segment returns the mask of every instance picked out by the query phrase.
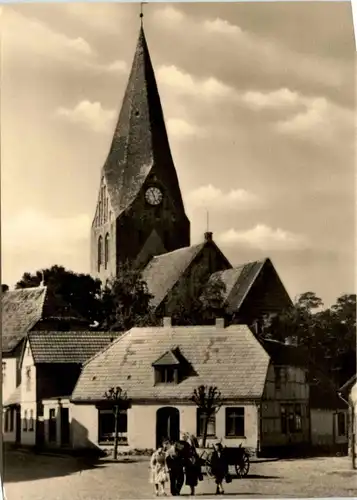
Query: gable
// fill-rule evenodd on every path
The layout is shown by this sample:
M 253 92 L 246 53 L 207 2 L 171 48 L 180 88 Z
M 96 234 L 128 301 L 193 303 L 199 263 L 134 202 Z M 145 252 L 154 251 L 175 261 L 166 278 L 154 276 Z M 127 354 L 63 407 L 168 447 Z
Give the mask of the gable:
M 222 280 L 226 287 L 225 293 L 227 312 L 242 318 L 243 323 L 247 320 L 261 315 L 265 313 L 272 313 L 279 312 L 292 304 L 290 299 L 270 259 L 248 263 L 220 272 L 213 274 L 210 279 L 211 282 L 218 279 Z
M 36 324 L 42 317 L 43 313 L 43 309 L 47 288 L 45 287 L 38 287 L 34 288 L 27 288 L 8 291 L 2 295 L 2 352 L 9 352 L 13 350 L 25 336 Z
M 143 272 L 143 279 L 147 284 L 149 292 L 153 297 L 150 304 L 156 309 L 166 297 L 169 292 L 175 285 L 194 259 L 200 252 L 203 249 L 204 243 L 176 250 L 172 252 L 160 255 L 153 258 L 146 267 Z
M 170 351 L 167 351 L 161 356 L 153 363 L 153 366 L 176 366 L 180 364 L 179 360 L 177 358 L 172 350 L 168 350 Z

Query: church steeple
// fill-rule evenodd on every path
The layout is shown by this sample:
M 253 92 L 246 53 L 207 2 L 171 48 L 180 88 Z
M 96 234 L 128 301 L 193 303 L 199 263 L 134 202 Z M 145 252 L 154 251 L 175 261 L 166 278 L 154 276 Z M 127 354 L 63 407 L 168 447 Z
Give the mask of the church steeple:
M 136 49 L 129 78 L 108 156 L 103 167 L 101 194 L 106 193 L 107 200 L 99 198 L 97 213 L 92 225 L 92 269 L 97 268 L 96 274 L 100 274 L 101 258 L 95 259 L 93 253 L 100 252 L 106 236 L 100 229 L 103 224 L 103 218 L 97 216 L 105 205 L 116 222 L 115 246 L 112 250 L 116 256 L 116 267 L 124 260 L 135 261 L 140 254 L 140 261 L 145 262 L 151 254 L 158 254 L 189 245 L 190 224 L 185 212 L 177 175 L 170 149 L 160 97 L 143 27 L 141 22 Z M 125 236 L 127 225 L 130 229 L 130 240 L 126 241 L 129 235 Z M 105 261 L 110 260 L 106 254 Z

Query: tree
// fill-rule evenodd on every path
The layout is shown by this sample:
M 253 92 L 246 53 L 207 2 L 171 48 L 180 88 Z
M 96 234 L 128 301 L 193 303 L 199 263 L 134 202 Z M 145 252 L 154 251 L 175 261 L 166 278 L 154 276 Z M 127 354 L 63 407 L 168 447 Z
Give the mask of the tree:
M 114 415 L 114 440 L 113 457 L 116 461 L 118 453 L 119 433 L 119 420 L 120 412 L 127 409 L 128 405 L 127 393 L 121 389 L 123 388 L 116 386 L 118 387 L 111 387 L 104 395 L 107 400 L 111 403 Z
M 215 280 L 210 280 L 203 285 L 197 284 L 191 294 L 185 285 L 175 288 L 171 295 L 170 306 L 172 310 L 172 315 L 173 323 L 180 325 L 197 325 L 210 324 L 216 317 L 225 317 L 226 313 L 225 308 L 225 296 L 226 286 L 218 276 Z
M 89 274 L 85 274 L 75 273 L 66 269 L 62 266 L 55 265 L 50 268 L 43 269 L 38 271 L 33 274 L 25 272 L 16 285 L 16 289 L 36 287 L 42 283 L 50 288 L 84 318 L 91 322 L 98 321 L 100 317 L 101 303 L 101 282 L 92 278 Z
M 355 373 L 356 367 L 356 295 L 346 294 L 338 298 L 335 304 L 328 308 L 323 309 L 323 301 L 312 292 L 306 292 L 298 297 L 293 307 L 281 312 L 280 314 L 266 322 L 263 337 L 284 341 L 289 337 L 294 337 L 298 346 L 303 346 L 308 354 L 307 363 L 313 373 L 317 367 L 330 375 L 336 387 L 340 386 Z
M 221 394 L 216 386 L 209 386 L 199 385 L 193 392 L 191 399 L 196 405 L 200 411 L 203 416 L 204 424 L 202 440 L 202 447 L 205 448 L 206 444 L 207 437 L 208 425 L 210 418 L 217 413 L 222 404 L 221 399 Z
M 122 265 L 118 273 L 117 277 L 108 282 L 103 292 L 101 301 L 102 309 L 102 318 L 101 327 L 112 330 L 126 331 L 135 326 L 146 326 L 156 324 L 156 319 L 150 304 L 152 297 L 148 290 L 147 284 L 143 278 L 140 270 L 131 269 L 128 265 Z

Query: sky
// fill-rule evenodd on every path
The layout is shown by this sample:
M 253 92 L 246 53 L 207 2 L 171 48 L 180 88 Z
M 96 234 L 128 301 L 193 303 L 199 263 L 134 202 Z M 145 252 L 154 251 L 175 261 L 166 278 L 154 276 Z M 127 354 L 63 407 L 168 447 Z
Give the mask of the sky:
M 191 228 L 191 243 L 202 242 L 209 207 L 209 227 L 216 242 L 233 265 L 270 257 L 291 297 L 312 290 L 329 306 L 343 293 L 355 293 L 355 218 L 354 125 L 355 103 L 354 44 L 351 5 L 347 2 L 325 2 L 279 3 L 148 4 L 144 6 L 144 27 L 161 97 L 170 143 Z M 97 198 L 101 169 L 109 149 L 136 45 L 140 25 L 138 4 L 27 4 L 2 7 L 1 112 L 2 282 L 12 287 L 23 274 L 57 264 L 77 272 L 89 272 L 89 235 Z

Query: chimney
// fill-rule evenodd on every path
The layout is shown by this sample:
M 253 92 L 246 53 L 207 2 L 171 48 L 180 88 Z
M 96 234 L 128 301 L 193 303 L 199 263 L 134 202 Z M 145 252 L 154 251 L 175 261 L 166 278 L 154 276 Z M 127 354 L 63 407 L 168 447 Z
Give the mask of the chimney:
M 172 324 L 171 319 L 171 317 L 164 317 L 163 320 L 163 327 L 170 328 L 171 328 Z
M 204 240 L 207 242 L 213 241 L 213 233 L 208 231 L 204 233 Z
M 215 324 L 217 328 L 219 328 L 224 329 L 225 327 L 225 322 L 224 318 L 216 318 L 216 320 Z

